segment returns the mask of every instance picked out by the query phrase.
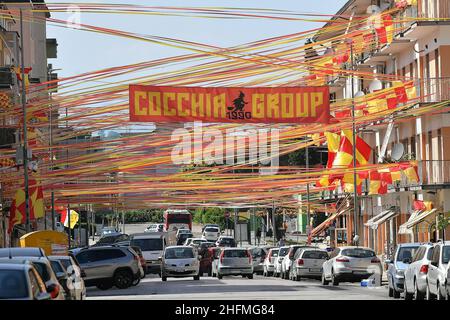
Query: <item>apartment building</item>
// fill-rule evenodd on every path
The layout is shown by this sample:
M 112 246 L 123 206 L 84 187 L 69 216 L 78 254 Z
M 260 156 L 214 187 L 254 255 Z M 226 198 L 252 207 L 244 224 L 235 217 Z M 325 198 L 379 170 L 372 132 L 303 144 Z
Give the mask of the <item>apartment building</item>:
M 418 160 L 419 184 L 409 184 L 403 177 L 401 182 L 389 186 L 387 195 L 368 195 L 363 183 L 363 194 L 359 198 L 360 214 L 356 222 L 361 245 L 373 247 L 380 254 L 389 252 L 396 243 L 412 241 L 434 241 L 443 237 L 443 231 L 436 233 L 436 222 L 439 216 L 449 215 L 450 207 L 450 114 L 432 112 L 414 119 L 404 119 L 395 122 L 388 119 L 375 123 L 368 128 L 360 128 L 360 136 L 373 147 L 373 163 L 382 163 L 393 156 L 399 160 Z M 450 22 L 442 18 L 450 18 L 450 2 L 439 0 L 417 0 L 394 14 L 394 37 L 392 42 L 378 47 L 357 56 L 356 70 L 375 74 L 375 80 L 365 80 L 353 77 L 353 91 L 351 79 L 333 79 L 329 84 L 333 97 L 337 99 L 352 97 L 352 92 L 369 92 L 369 87 L 376 81 L 378 86 L 385 88 L 390 87 L 392 80 L 413 81 L 420 98 L 412 108 L 423 108 L 428 105 L 442 102 L 447 104 L 450 96 Z M 337 14 L 344 16 L 369 16 L 375 5 L 382 11 L 392 9 L 396 1 L 351 0 Z M 336 228 L 346 233 L 348 241 L 355 222 L 352 213 L 339 215 L 335 222 Z M 431 203 L 431 207 L 419 211 L 412 208 L 415 200 Z M 322 41 L 340 34 L 319 34 L 315 39 Z M 328 202 L 338 195 L 334 194 L 323 200 Z M 387 81 L 381 74 L 390 75 L 391 80 Z M 447 238 L 450 234 L 450 228 L 446 228 Z M 341 18 L 329 21 L 330 25 Z

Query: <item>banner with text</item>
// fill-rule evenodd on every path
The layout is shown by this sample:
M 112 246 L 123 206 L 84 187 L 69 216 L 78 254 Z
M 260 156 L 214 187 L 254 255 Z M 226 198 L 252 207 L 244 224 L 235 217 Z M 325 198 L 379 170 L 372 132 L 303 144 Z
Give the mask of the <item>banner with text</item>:
M 310 87 L 250 88 L 216 87 L 212 88 L 198 87 L 178 87 L 158 86 L 130 85 L 129 89 L 130 109 L 130 121 L 137 122 L 187 122 L 194 121 L 217 122 L 254 123 L 328 123 L 330 116 L 329 87 Z

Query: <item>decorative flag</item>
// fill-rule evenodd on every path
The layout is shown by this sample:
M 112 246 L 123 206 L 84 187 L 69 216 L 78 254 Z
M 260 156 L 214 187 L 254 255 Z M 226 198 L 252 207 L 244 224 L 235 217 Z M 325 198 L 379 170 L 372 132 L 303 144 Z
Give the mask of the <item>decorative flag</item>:
M 64 210 L 60 210 L 56 211 L 60 214 L 61 214 L 61 222 L 65 227 L 69 227 L 69 213 L 68 215 L 69 210 L 67 209 L 62 209 Z M 70 210 L 70 228 L 73 229 L 79 219 L 79 214 L 74 210 Z
M 414 210 L 421 210 L 421 211 L 425 210 L 429 211 L 433 209 L 433 203 L 430 201 L 414 200 L 413 205 Z
M 25 82 L 25 87 L 27 88 L 29 85 L 30 84 L 29 79 L 29 74 L 32 69 L 31 67 L 26 67 L 28 68 L 24 68 Z M 21 84 L 22 80 L 22 72 L 20 67 L 14 67 L 14 71 L 16 74 L 17 79 Z
M 4 110 L 9 109 L 12 107 L 11 97 L 9 93 L 5 92 L 0 92 L 0 110 Z

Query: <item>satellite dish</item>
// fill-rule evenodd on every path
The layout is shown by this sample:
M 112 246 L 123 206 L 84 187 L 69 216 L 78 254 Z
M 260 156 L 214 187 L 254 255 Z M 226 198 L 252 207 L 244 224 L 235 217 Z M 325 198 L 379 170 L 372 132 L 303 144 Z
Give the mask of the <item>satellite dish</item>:
M 365 96 L 365 93 L 363 91 L 359 91 L 355 93 L 355 98 L 361 97 Z
M 375 79 L 370 83 L 369 88 L 370 93 L 372 93 L 376 91 L 382 90 L 382 82 L 380 80 L 376 79 Z
M 380 7 L 376 5 L 371 5 L 367 7 L 366 13 L 369 14 L 376 14 L 381 12 L 382 11 Z
M 404 153 L 404 145 L 400 143 L 398 143 L 394 145 L 391 152 L 391 158 L 395 161 L 399 161 L 402 157 Z

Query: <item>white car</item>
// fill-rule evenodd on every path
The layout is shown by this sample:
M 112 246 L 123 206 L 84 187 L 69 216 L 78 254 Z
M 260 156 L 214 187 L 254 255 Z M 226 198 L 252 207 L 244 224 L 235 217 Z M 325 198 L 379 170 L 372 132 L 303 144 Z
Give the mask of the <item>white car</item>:
M 364 247 L 348 246 L 335 248 L 332 252 L 329 259 L 323 263 L 322 280 L 322 284 L 327 286 L 330 281 L 335 286 L 339 285 L 340 282 L 358 282 L 364 279 L 374 278 L 377 286 L 381 285 L 382 274 L 383 270 L 381 263 L 375 252 L 372 249 Z
M 144 232 L 163 232 L 164 230 L 164 224 L 152 224 L 150 225 L 146 228 Z
M 290 247 L 288 246 L 284 246 L 279 248 L 278 256 L 274 261 L 274 269 L 273 276 L 278 277 L 281 275 L 282 269 L 282 262 L 284 258 L 288 252 Z
M 84 271 L 82 271 L 77 261 L 71 256 L 48 256 L 49 259 L 54 259 L 59 261 L 63 266 L 68 274 L 67 285 L 72 295 L 71 300 L 86 300 L 86 288 L 83 277 L 85 276 Z
M 294 261 L 292 266 L 290 270 L 289 277 L 290 280 L 298 281 L 302 278 L 320 278 L 322 274 L 322 268 L 323 264 L 328 258 L 328 254 L 326 250 L 305 248 L 297 251 L 294 257 Z
M 201 238 L 188 238 L 183 245 L 185 246 L 189 246 L 198 247 L 201 243 L 205 242 L 209 242 L 205 239 Z
M 282 262 L 281 263 L 281 278 L 284 279 L 288 279 L 294 259 L 294 257 L 296 253 L 299 249 L 307 248 L 311 248 L 310 246 L 300 245 L 290 245 L 287 253 L 283 258 Z
M 160 274 L 161 270 L 161 264 L 159 260 L 166 246 L 168 245 L 166 237 L 166 234 L 162 233 L 151 232 L 151 233 L 132 234 L 130 238 L 130 245 L 139 247 L 141 249 L 143 257 L 146 261 L 146 273 Z
M 178 229 L 176 234 L 177 238 L 180 234 L 186 234 L 191 233 L 193 232 L 189 229 L 183 228 L 182 229 Z
M 265 259 L 264 258 L 263 269 L 263 276 L 267 277 L 273 274 L 274 272 L 274 263 L 278 256 L 279 248 L 274 248 L 270 249 Z
M 413 298 L 416 300 L 423 300 L 426 294 L 427 280 L 427 275 L 432 255 L 433 249 L 433 244 L 422 244 L 416 251 L 410 263 L 404 273 L 404 297 L 407 301 Z
M 178 278 L 183 277 L 190 277 L 192 276 L 194 280 L 200 280 L 200 264 L 199 262 L 200 258 L 197 253 L 195 249 L 191 247 L 181 246 L 172 246 L 168 247 L 164 250 L 164 253 L 160 259 L 161 263 L 161 277 L 162 281 L 166 281 L 168 277 L 174 277 Z
M 450 241 L 443 242 L 439 242 L 434 245 L 430 263 L 428 268 L 427 281 L 426 296 L 427 300 L 433 300 L 436 296 L 438 300 L 443 300 L 446 296 L 446 275 L 447 267 L 449 263 L 450 259 Z
M 220 229 L 216 227 L 206 227 L 203 232 L 202 237 L 204 239 L 208 241 L 216 242 L 220 236 Z
M 246 277 L 253 280 L 253 269 L 252 258 L 251 254 L 248 249 L 242 248 L 224 248 L 221 252 L 218 265 L 217 271 L 217 275 L 218 279 L 222 279 L 223 276 L 232 275 L 234 276 L 239 275 Z

